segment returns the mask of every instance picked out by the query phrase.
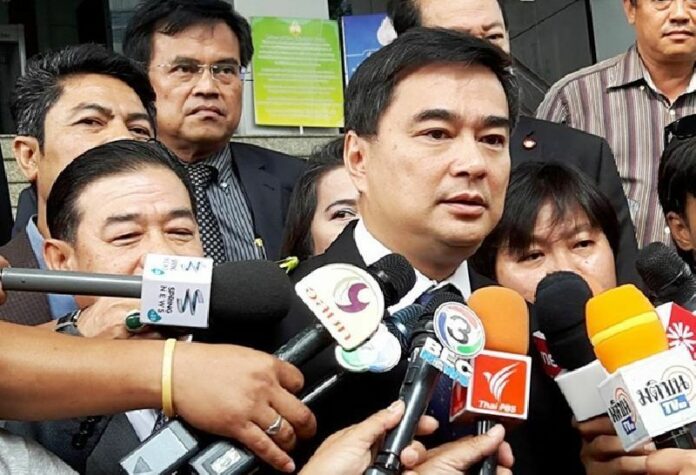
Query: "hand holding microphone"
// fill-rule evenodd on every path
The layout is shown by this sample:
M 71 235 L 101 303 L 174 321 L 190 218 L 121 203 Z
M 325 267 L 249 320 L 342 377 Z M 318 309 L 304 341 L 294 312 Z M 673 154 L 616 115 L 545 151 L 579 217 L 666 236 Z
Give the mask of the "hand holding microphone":
M 647 457 L 647 475 L 696 475 L 696 452 L 690 450 L 676 449 L 665 449 L 659 450 Z
M 404 415 L 405 403 L 399 400 L 386 409 L 371 416 L 362 422 L 342 430 L 330 436 L 318 449 L 300 472 L 301 475 L 361 475 L 370 463 L 375 445 L 386 432 L 396 426 Z M 468 437 L 427 450 L 419 443 L 414 441 L 403 450 L 400 456 L 405 475 L 459 475 L 470 468 L 473 464 L 485 457 L 497 454 L 499 465 L 496 475 L 510 475 L 514 459 L 509 445 L 503 441 L 505 431 L 502 426 L 497 425 L 485 434 L 474 437 Z M 422 416 L 416 428 L 416 435 L 428 435 L 435 431 L 438 423 L 430 416 Z

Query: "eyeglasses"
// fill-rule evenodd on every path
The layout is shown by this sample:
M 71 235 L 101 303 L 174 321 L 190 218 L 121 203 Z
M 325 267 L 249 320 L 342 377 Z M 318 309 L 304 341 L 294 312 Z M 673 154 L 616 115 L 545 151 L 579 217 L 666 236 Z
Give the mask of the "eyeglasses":
M 667 10 L 673 4 L 674 0 L 650 0 L 650 4 L 654 7 L 653 8 L 659 11 Z M 689 8 L 696 9 L 696 0 L 684 0 L 684 5 Z
M 210 71 L 213 78 L 221 84 L 231 84 L 234 80 L 243 79 L 245 71 L 244 67 L 235 62 L 224 62 L 212 64 L 188 63 L 168 63 L 156 65 L 156 67 L 163 68 L 169 77 L 181 83 L 187 83 L 193 80 L 198 81 L 206 70 Z
M 664 134 L 664 144 L 666 148 L 671 140 L 675 138 L 681 140 L 690 138 L 696 136 L 696 114 L 685 116 L 671 123 L 665 127 Z

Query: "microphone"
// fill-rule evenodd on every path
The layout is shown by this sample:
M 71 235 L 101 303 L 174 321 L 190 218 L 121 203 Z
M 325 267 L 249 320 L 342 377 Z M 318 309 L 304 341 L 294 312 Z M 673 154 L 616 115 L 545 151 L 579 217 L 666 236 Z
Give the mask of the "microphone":
M 228 326 L 258 328 L 260 324 L 266 325 L 278 323 L 288 312 L 292 301 L 292 288 L 288 275 L 271 261 L 254 260 L 227 263 L 214 267 L 210 284 L 209 313 L 212 317 L 208 321 L 211 330 L 222 329 Z M 39 292 L 61 294 L 132 298 L 144 297 L 142 276 L 117 275 L 15 268 L 5 268 L 0 270 L 0 280 L 3 290 Z M 191 293 L 187 296 L 185 291 L 182 300 L 186 299 L 191 306 Z M 140 315 L 147 324 L 156 324 L 159 322 L 150 320 Z M 193 260 L 194 258 L 170 256 L 179 260 Z M 178 302 L 167 293 L 167 299 L 171 298 L 173 307 Z
M 636 263 L 637 270 L 648 288 L 655 295 L 654 304 L 658 305 L 668 302 L 673 302 L 692 312 L 696 310 L 696 280 L 688 264 L 682 260 L 675 250 L 660 242 L 654 242 L 649 244 L 639 252 Z
M 440 307 L 452 302 L 464 304 L 462 297 L 456 294 L 447 292 L 440 292 L 435 294 L 426 307 L 425 312 L 418 320 L 418 325 L 414 331 L 409 350 L 410 355 L 408 368 L 399 393 L 399 398 L 405 402 L 405 410 L 404 415 L 397 427 L 388 432 L 373 464 L 365 471 L 365 475 L 392 474 L 400 473 L 402 468 L 400 457 L 400 453 L 413 439 L 418 421 L 425 412 L 441 373 L 437 367 L 421 356 L 421 352 L 428 346 L 434 346 L 428 341 L 434 341 L 437 337 L 432 316 L 438 312 Z
M 561 271 L 549 274 L 540 281 L 537 287 L 534 306 L 540 330 L 544 334 L 551 354 L 563 371 L 554 378 L 570 407 L 576 419 L 581 422 L 606 413 L 604 402 L 597 391 L 587 388 L 595 388 L 609 376 L 597 359 L 587 334 L 585 318 L 585 307 L 592 295 L 590 287 L 583 278 L 573 272 Z
M 344 330 L 337 330 L 342 340 L 356 343 L 357 332 L 372 328 L 371 333 L 376 330 L 385 312 L 385 305 L 391 305 L 402 299 L 415 283 L 415 273 L 412 267 L 402 255 L 390 254 L 379 260 L 365 271 L 349 264 L 329 264 L 313 271 L 296 285 L 296 292 L 308 295 L 308 288 L 314 292 L 315 298 L 310 300 L 309 310 L 332 326 L 340 327 L 340 322 L 347 321 Z M 189 462 L 199 474 L 236 474 L 247 473 L 258 465 L 258 460 L 252 452 L 227 440 L 219 440 L 212 443 Z M 121 461 L 121 468 L 128 474 L 140 473 L 134 470 L 139 460 L 146 461 L 150 467 L 158 466 L 162 473 L 169 473 L 195 454 L 194 450 L 185 457 L 163 457 L 162 453 L 167 453 L 171 438 L 166 430 L 171 421 Z M 335 342 L 331 332 L 320 322 L 307 327 L 275 352 L 274 356 L 299 367 Z M 306 397 L 313 400 L 337 385 L 340 375 L 334 375 L 313 389 Z M 353 328 L 351 320 L 357 317 L 364 318 L 354 334 L 345 328 Z M 336 304 L 336 296 L 347 299 Z
M 630 451 L 652 439 L 657 448 L 677 448 L 692 449 L 696 447 L 687 425 L 696 421 L 696 408 L 694 404 L 696 379 L 691 356 L 686 348 L 680 347 L 669 350 L 667 338 L 654 308 L 648 299 L 634 285 L 626 285 L 607 291 L 590 299 L 586 308 L 588 334 L 598 358 L 611 375 L 598 387 L 611 419 L 626 451 Z
M 252 468 L 253 464 L 245 465 L 244 459 L 252 455 L 248 453 L 241 453 L 239 448 L 235 447 L 231 441 L 223 440 L 214 444 L 191 459 L 189 465 L 193 472 L 200 475 L 230 475 L 244 473 Z M 403 352 L 407 352 L 411 334 L 415 329 L 418 323 L 418 319 L 425 311 L 425 307 L 418 304 L 413 304 L 384 319 L 385 323 L 391 334 L 395 336 L 400 343 L 405 342 L 402 346 Z M 341 368 L 335 373 L 329 375 L 311 389 L 305 392 L 301 399 L 303 403 L 310 405 L 330 392 L 337 386 L 349 369 Z M 390 299 L 398 301 L 398 293 Z
M 529 318 L 527 305 L 523 297 L 513 290 L 502 287 L 484 287 L 473 292 L 468 303 L 472 310 L 479 316 L 486 334 L 485 349 L 473 359 L 472 377 L 466 396 L 466 413 L 478 416 L 476 427 L 478 435 L 486 433 L 498 419 L 508 420 L 513 419 L 523 420 L 527 418 L 528 409 L 531 372 L 531 358 L 527 355 L 529 343 Z M 483 475 L 495 475 L 497 466 L 497 454 L 492 454 L 471 469 L 471 473 Z

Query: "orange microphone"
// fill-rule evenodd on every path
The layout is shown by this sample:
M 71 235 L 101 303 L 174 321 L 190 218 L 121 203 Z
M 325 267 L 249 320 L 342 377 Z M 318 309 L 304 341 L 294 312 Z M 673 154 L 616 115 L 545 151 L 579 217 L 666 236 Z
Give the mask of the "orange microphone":
M 669 350 L 667 338 L 655 309 L 645 295 L 632 285 L 626 285 L 607 291 L 590 299 L 586 306 L 586 320 L 588 335 L 599 360 L 611 375 L 599 385 L 599 392 L 607 407 L 607 412 L 627 452 L 651 440 L 659 448 L 677 448 L 692 449 L 696 447 L 687 425 L 696 421 L 696 375 L 690 352 L 683 345 Z
M 521 295 L 513 290 L 501 287 L 486 287 L 473 292 L 468 302 L 469 307 L 476 313 L 483 325 L 485 333 L 485 349 L 472 360 L 472 373 L 469 386 L 466 391 L 466 401 L 465 412 L 467 416 L 474 415 L 477 419 L 477 434 L 484 434 L 499 420 L 523 420 L 527 418 L 529 399 L 531 359 L 527 354 L 529 343 L 529 318 L 527 304 Z M 494 474 L 497 462 L 495 454 L 485 459 L 482 464 L 470 472 L 480 474 Z

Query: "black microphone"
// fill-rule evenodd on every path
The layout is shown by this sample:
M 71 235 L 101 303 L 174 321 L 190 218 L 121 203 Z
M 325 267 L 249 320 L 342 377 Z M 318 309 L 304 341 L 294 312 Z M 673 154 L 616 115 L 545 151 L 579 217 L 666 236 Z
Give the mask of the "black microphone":
M 418 326 L 413 332 L 413 336 L 409 350 L 409 364 L 399 394 L 399 399 L 403 400 L 405 404 L 404 416 L 397 427 L 388 432 L 372 466 L 365 471 L 365 475 L 399 474 L 402 469 L 400 455 L 404 448 L 408 446 L 413 439 L 419 419 L 424 414 L 442 372 L 419 356 L 428 338 L 437 339 L 433 322 L 433 315 L 440 305 L 449 302 L 464 303 L 463 298 L 457 294 L 443 291 L 435 294 L 418 320 Z
M 374 277 L 383 293 L 386 307 L 396 304 L 402 299 L 415 284 L 416 278 L 413 268 L 404 257 L 398 254 L 389 254 L 367 268 L 368 272 Z M 301 366 L 318 354 L 334 342 L 330 332 L 320 323 L 316 323 L 307 327 L 286 343 L 274 353 L 275 356 L 296 366 Z
M 193 457 L 188 463 L 193 473 L 200 475 L 231 475 L 247 473 L 256 466 L 255 456 L 246 449 L 238 447 L 228 440 L 222 440 L 213 444 Z M 420 304 L 412 304 L 385 318 L 384 322 L 388 329 L 399 340 L 403 355 L 407 354 L 412 334 L 417 328 L 419 319 L 427 310 Z M 303 403 L 309 406 L 332 391 L 349 371 L 343 368 L 339 368 L 336 373 L 327 376 L 313 387 L 305 392 L 301 399 Z M 395 293 L 394 299 L 401 300 Z
M 251 260 L 225 263 L 213 268 L 211 286 L 209 314 L 209 326 L 211 330 L 224 329 L 232 324 L 237 328 L 256 328 L 260 325 L 271 325 L 280 321 L 289 311 L 292 301 L 293 289 L 290 280 L 284 271 L 271 261 Z M 5 268 L 0 271 L 0 280 L 3 290 L 28 291 L 61 294 L 132 298 L 141 299 L 142 276 L 98 274 L 31 269 Z
M 560 271 L 549 274 L 540 281 L 537 287 L 533 309 L 536 315 L 540 331 L 545 335 L 549 350 L 555 361 L 564 371 L 554 378 L 577 420 L 581 422 L 606 413 L 606 407 L 596 388 L 608 375 L 597 359 L 592 345 L 587 334 L 585 312 L 585 306 L 592 296 L 592 291 L 585 280 L 574 272 Z
M 672 302 L 690 311 L 696 311 L 696 280 L 688 264 L 679 256 L 675 250 L 660 242 L 652 242 L 640 251 L 636 261 L 636 267 L 641 277 L 654 296 L 653 304 L 658 305 L 668 302 Z
M 212 443 L 190 461 L 198 473 L 225 474 L 239 474 L 246 473 L 258 466 L 259 462 L 257 458 L 251 451 L 226 440 L 219 440 Z M 385 297 L 385 306 L 390 306 L 398 302 L 415 284 L 415 273 L 412 267 L 402 255 L 391 254 L 384 257 L 366 269 L 376 280 Z M 179 454 L 175 457 L 163 457 L 161 453 L 166 453 L 168 445 L 172 443 L 172 431 L 167 427 L 175 421 L 171 421 L 141 445 L 121 460 L 121 467 L 127 473 L 139 473 L 134 470 L 139 461 L 145 461 L 150 467 L 159 466 L 164 474 L 174 470 L 196 453 L 198 445 L 183 456 Z M 300 366 L 334 343 L 332 336 L 321 323 L 314 323 L 303 330 L 275 352 L 275 356 L 296 366 Z M 335 381 L 319 383 L 324 385 L 323 393 L 329 390 L 339 382 L 340 376 Z M 316 393 L 316 386 L 312 399 L 319 397 L 322 392 Z M 192 429 L 186 433 L 197 432 Z M 180 430 L 181 422 L 176 426 Z

